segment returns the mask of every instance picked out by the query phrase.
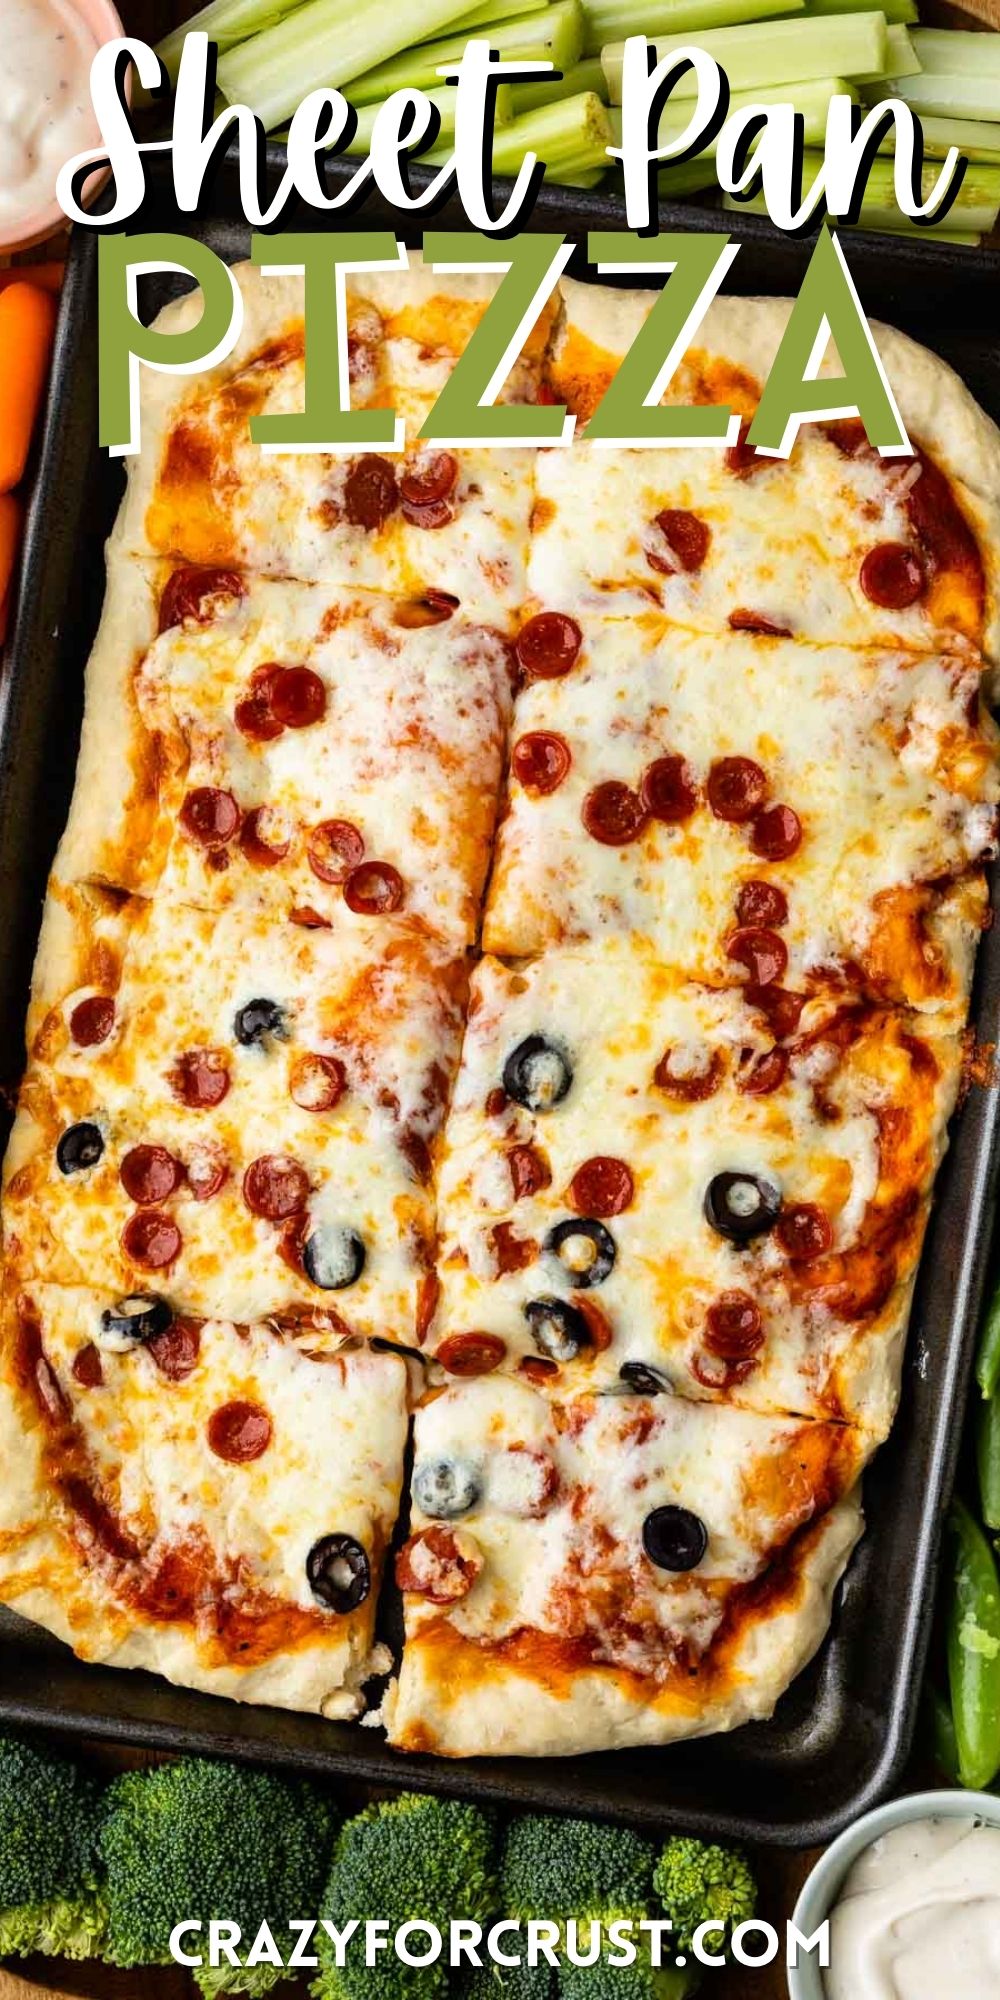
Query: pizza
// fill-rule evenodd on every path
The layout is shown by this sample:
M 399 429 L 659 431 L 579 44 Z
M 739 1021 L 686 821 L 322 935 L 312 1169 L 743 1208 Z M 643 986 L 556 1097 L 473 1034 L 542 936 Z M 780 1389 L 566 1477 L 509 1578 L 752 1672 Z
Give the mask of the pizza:
M 861 1528 L 856 1484 L 865 1458 L 859 1435 L 843 1425 L 801 1423 L 663 1396 L 574 1396 L 558 1402 L 520 1381 L 484 1378 L 427 1398 L 416 1413 L 410 1533 L 395 1561 L 407 1619 L 402 1672 L 383 1705 L 391 1742 L 401 1749 L 454 1756 L 548 1754 L 656 1743 L 728 1728 L 769 1713 L 779 1692 L 807 1662 L 827 1628 L 832 1590 Z
M 808 424 L 788 462 L 755 458 L 746 431 L 790 311 L 788 301 L 717 300 L 664 394 L 730 408 L 738 429 L 725 449 L 597 447 L 585 427 L 650 298 L 561 281 L 499 392 L 512 403 L 564 403 L 578 419 L 574 443 L 543 450 L 427 445 L 417 433 L 495 293 L 498 275 L 441 274 L 410 266 L 348 275 L 346 339 L 353 407 L 397 410 L 402 436 L 342 453 L 260 449 L 252 419 L 304 408 L 303 278 L 238 267 L 245 316 L 235 350 L 202 376 L 141 375 L 142 441 L 109 547 L 106 605 L 88 668 L 76 791 L 48 890 L 27 1021 L 27 1063 L 2 1181 L 0 1598 L 94 1659 L 240 1699 L 381 1723 L 400 1751 L 558 1755 L 700 1735 L 766 1716 L 820 1643 L 862 1522 L 860 1479 L 895 1415 L 918 1262 L 950 1119 L 970 1072 L 965 1024 L 998 827 L 998 735 L 984 702 L 1000 656 L 1000 435 L 941 361 L 886 328 L 876 330 L 914 453 L 881 462 L 849 420 Z M 196 323 L 194 293 L 165 309 L 164 331 Z
M 790 633 L 801 640 L 917 649 L 970 645 L 996 669 L 1000 656 L 1000 438 L 956 376 L 939 359 L 892 329 L 872 326 L 915 455 L 881 460 L 856 419 L 806 425 L 788 459 L 760 457 L 747 443 L 747 430 L 788 320 L 789 300 L 715 300 L 663 399 L 671 403 L 724 405 L 740 421 L 739 436 L 729 448 L 649 448 L 540 453 L 528 579 L 530 599 L 571 612 L 577 607 L 632 611 L 656 605 L 673 621 L 715 634 L 729 630 Z M 547 392 L 585 424 L 648 313 L 650 296 L 564 281 L 564 312 L 547 363 Z M 827 356 L 820 374 L 839 373 L 835 353 Z
M 234 268 L 244 304 L 243 332 L 230 358 L 208 374 L 186 379 L 151 377 L 144 383 L 142 455 L 130 467 L 129 491 L 113 539 L 128 552 L 182 559 L 190 563 L 379 590 L 411 598 L 443 591 L 471 616 L 503 620 L 523 601 L 535 455 L 526 450 L 446 450 L 421 444 L 417 434 L 500 282 L 498 275 L 439 277 L 412 257 L 409 272 L 358 273 L 348 278 L 348 354 L 351 400 L 354 408 L 394 409 L 405 428 L 405 450 L 373 446 L 348 454 L 281 452 L 264 456 L 248 435 L 250 418 L 302 410 L 304 402 L 304 297 L 301 277 L 267 277 L 248 263 Z M 536 327 L 504 393 L 513 402 L 537 400 L 544 341 L 553 306 Z M 180 331 L 197 318 L 196 293 L 166 308 L 156 324 L 163 332 Z
M 932 1185 L 961 1073 L 960 1040 L 928 1031 L 924 1017 L 837 996 L 800 1005 L 793 995 L 706 990 L 611 944 L 590 956 L 554 952 L 515 968 L 484 958 L 474 976 L 469 1022 L 437 1179 L 441 1298 L 428 1343 L 445 1369 L 457 1376 L 509 1369 L 558 1395 L 622 1387 L 845 1421 L 884 1437 L 895 1410 L 905 1326 Z
M 433 1152 L 459 1049 L 465 968 L 416 935 L 375 936 L 269 925 L 255 913 L 208 911 L 52 884 L 29 1017 L 30 1057 L 7 1159 L 4 1201 L 6 1255 L 21 1273 L 57 1283 L 166 1294 L 177 1311 L 249 1321 L 281 1315 L 343 1331 L 383 1336 L 414 1347 L 431 1301 L 434 1249 Z
M 515 957 L 617 937 L 641 941 L 657 961 L 714 984 L 786 985 L 800 991 L 846 981 L 873 996 L 964 1020 L 975 947 L 986 911 L 982 863 L 996 850 L 997 730 L 981 701 L 979 664 L 966 652 L 853 651 L 743 632 L 712 635 L 671 627 L 658 615 L 577 620 L 552 607 L 525 622 L 518 641 L 524 676 L 514 709 L 507 813 L 501 828 L 484 927 L 486 949 Z
M 350 930 L 376 919 L 437 934 L 462 950 L 476 935 L 504 761 L 512 673 L 508 644 L 496 630 L 451 615 L 453 609 L 213 570 L 131 563 L 114 566 L 90 670 L 79 779 L 58 865 L 67 880 L 92 880 L 209 909 L 243 906 L 308 925 Z M 129 718 L 109 746 L 108 716 Z
M 361 1712 L 363 1683 L 389 1661 L 374 1632 L 378 1584 L 398 1504 L 407 1431 L 407 1365 L 400 1356 L 361 1345 L 340 1352 L 310 1351 L 270 1323 L 245 1324 L 173 1314 L 162 1303 L 116 1296 L 97 1287 L 31 1283 L 9 1287 L 5 1309 L 0 1430 L 5 1471 L 0 1494 L 0 1553 L 5 1601 L 69 1641 L 84 1659 L 155 1669 L 176 1682 L 232 1697 L 344 1717 Z

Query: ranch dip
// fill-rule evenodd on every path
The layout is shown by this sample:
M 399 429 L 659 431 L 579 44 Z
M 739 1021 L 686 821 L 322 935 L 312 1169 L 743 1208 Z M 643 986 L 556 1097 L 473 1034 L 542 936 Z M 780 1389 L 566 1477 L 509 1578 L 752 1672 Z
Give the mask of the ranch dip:
M 925 1819 L 892 1829 L 863 1853 L 850 1871 L 830 1920 L 830 1966 L 823 1976 L 827 2000 L 967 2000 L 996 2000 L 1000 1992 L 1000 1829 L 969 1819 Z
M 0 0 L 0 229 L 8 229 L 54 203 L 57 173 L 67 159 L 99 142 L 99 130 L 89 95 L 89 71 L 98 43 L 69 0 Z

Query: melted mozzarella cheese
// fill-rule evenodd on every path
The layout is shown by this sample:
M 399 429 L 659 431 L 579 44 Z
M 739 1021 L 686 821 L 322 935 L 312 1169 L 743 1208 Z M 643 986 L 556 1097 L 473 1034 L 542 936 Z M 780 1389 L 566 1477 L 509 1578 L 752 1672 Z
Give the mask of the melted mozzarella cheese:
M 501 1337 L 508 1367 L 539 1354 L 524 1307 L 550 1296 L 600 1313 L 608 1345 L 585 1345 L 556 1378 L 564 1391 L 616 1382 L 623 1361 L 653 1364 L 687 1397 L 719 1395 L 752 1408 L 845 1416 L 884 1435 L 894 1411 L 902 1340 L 927 1203 L 957 1085 L 961 1049 L 956 1038 L 928 1034 L 920 1018 L 813 1002 L 788 1048 L 788 1076 L 768 1095 L 747 1094 L 739 1085 L 775 1044 L 762 1018 L 736 994 L 687 986 L 618 942 L 584 955 L 557 953 L 512 971 L 487 958 L 479 967 L 438 1177 L 441 1299 L 432 1342 L 473 1330 Z M 820 1206 L 831 1230 L 831 1255 L 814 1266 L 793 1263 L 772 1232 L 734 1243 L 709 1225 L 705 1194 L 716 1174 L 756 1175 L 788 1204 Z M 624 1162 L 635 1190 L 625 1208 L 606 1218 L 616 1257 L 604 1280 L 582 1291 L 547 1241 L 554 1226 L 580 1213 L 571 1185 L 581 1166 L 597 1157 Z M 545 1035 L 567 1050 L 572 1069 L 571 1089 L 552 1110 L 534 1113 L 511 1101 L 495 1109 L 506 1059 L 528 1035 Z M 763 1338 L 749 1368 L 731 1381 L 706 1344 L 708 1308 L 735 1290 L 758 1306 Z M 717 1087 L 693 1102 L 660 1089 L 653 1074 L 664 1055 L 679 1048 L 687 1069 L 715 1071 Z M 516 1200 L 509 1161 L 517 1146 L 530 1146 L 548 1170 L 548 1184 Z

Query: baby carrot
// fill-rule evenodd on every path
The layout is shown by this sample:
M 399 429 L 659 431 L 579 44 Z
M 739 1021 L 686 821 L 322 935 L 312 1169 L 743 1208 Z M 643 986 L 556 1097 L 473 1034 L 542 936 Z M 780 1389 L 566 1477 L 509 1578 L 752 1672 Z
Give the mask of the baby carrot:
M 46 379 L 56 317 L 56 301 L 49 293 L 26 282 L 16 282 L 0 293 L 0 493 L 8 492 L 23 476 Z
M 27 282 L 48 292 L 59 293 L 65 274 L 65 263 L 55 261 L 47 261 L 29 264 L 13 265 L 0 269 L 0 292 L 14 283 Z
M 9 494 L 0 494 L 0 646 L 4 640 L 11 603 L 13 577 L 20 537 L 22 513 L 21 503 L 16 496 Z

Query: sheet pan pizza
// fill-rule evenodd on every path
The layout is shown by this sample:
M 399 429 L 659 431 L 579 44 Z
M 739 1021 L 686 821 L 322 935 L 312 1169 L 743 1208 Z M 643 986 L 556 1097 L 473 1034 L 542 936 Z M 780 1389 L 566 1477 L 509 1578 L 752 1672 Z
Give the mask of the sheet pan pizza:
M 766 1716 L 825 1635 L 836 1588 L 862 1528 L 861 1474 L 893 1422 L 920 1246 L 966 1065 L 965 1024 L 1000 797 L 999 739 L 986 702 L 1000 659 L 1000 435 L 943 363 L 887 328 L 875 333 L 916 452 L 882 463 L 850 423 L 807 426 L 788 463 L 730 450 L 436 450 L 414 435 L 493 291 L 487 277 L 438 277 L 411 254 L 409 269 L 359 277 L 348 294 L 352 398 L 404 416 L 404 449 L 345 457 L 261 455 L 248 416 L 301 405 L 303 337 L 300 281 L 240 269 L 245 318 L 236 352 L 205 377 L 144 379 L 143 447 L 109 545 L 105 610 L 90 662 L 76 792 L 48 891 L 27 1027 L 28 1060 L 3 1177 L 0 1598 L 94 1658 L 241 1699 L 382 1723 L 400 1750 L 540 1755 L 673 1740 Z M 564 280 L 512 372 L 506 397 L 567 403 L 584 425 L 651 299 Z M 716 302 L 667 395 L 752 411 L 788 312 L 786 301 Z M 378 1606 L 401 1591 L 406 1635 L 399 1660 L 384 1646 Z M 166 309 L 172 325 L 198 313 L 194 296 Z

